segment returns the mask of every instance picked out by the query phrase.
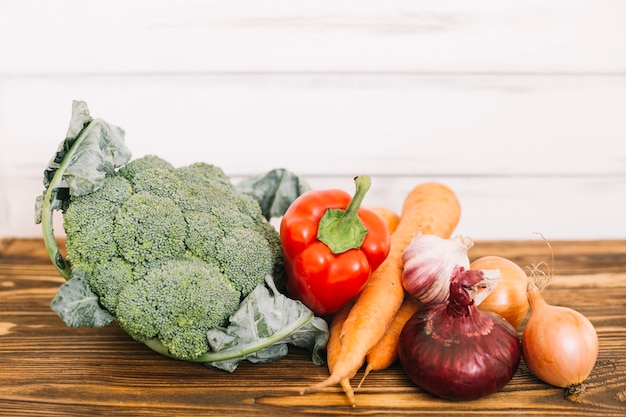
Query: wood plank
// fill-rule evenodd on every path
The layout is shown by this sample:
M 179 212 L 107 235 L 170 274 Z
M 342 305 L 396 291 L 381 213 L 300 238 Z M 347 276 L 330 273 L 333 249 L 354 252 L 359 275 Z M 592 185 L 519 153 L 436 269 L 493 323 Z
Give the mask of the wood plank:
M 554 253 L 554 273 L 560 275 L 578 275 L 591 274 L 618 273 L 626 271 L 626 240 L 562 241 L 552 241 L 547 243 L 538 237 L 536 240 L 517 241 L 508 240 L 502 241 L 493 241 L 477 240 L 469 251 L 469 255 L 471 260 L 488 255 L 496 255 L 506 257 L 525 267 L 541 262 L 551 263 Z M 51 271 L 44 243 L 40 238 L 7 238 L 0 240 L 0 259 L 6 268 L 10 265 L 15 264 L 19 265 L 28 264 L 40 275 L 44 271 Z M 65 252 L 65 242 L 63 238 L 58 238 L 57 243 L 61 252 Z M 14 268 L 15 274 L 25 273 L 18 268 Z
M 45 415 L 53 416 L 108 415 L 158 416 L 227 415 L 233 414 L 290 416 L 301 415 L 495 415 L 622 416 L 626 411 L 626 313 L 623 301 L 626 297 L 626 241 L 551 242 L 561 268 L 554 284 L 545 291 L 546 300 L 578 309 L 594 323 L 600 338 L 600 355 L 594 371 L 580 392 L 569 392 L 549 386 L 536 379 L 522 363 L 514 378 L 501 392 L 474 402 L 452 402 L 436 399 L 413 386 L 397 363 L 387 370 L 372 373 L 357 393 L 358 407 L 354 409 L 347 406 L 341 389 L 334 387 L 312 396 L 298 396 L 299 389 L 324 378 L 328 370 L 312 364 L 306 352 L 295 349 L 284 359 L 271 364 L 243 364 L 232 374 L 207 369 L 198 365 L 164 358 L 136 342 L 114 325 L 99 329 L 68 329 L 49 308 L 48 303 L 62 280 L 47 259 L 40 239 L 0 239 L 0 361 L 0 415 L 15 416 Z M 475 256 L 497 253 L 522 261 L 546 256 L 545 242 L 502 242 L 478 241 L 473 250 Z

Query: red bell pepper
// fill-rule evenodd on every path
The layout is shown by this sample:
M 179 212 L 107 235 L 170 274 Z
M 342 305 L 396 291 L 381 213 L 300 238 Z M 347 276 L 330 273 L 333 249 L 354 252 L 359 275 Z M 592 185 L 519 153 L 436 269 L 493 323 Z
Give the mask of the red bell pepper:
M 280 238 L 284 252 L 288 291 L 290 296 L 301 301 L 318 315 L 326 315 L 334 313 L 355 296 L 364 288 L 371 274 L 387 257 L 390 247 L 390 235 L 384 220 L 373 211 L 360 206 L 372 180 L 367 176 L 355 177 L 356 191 L 354 197 L 341 190 L 314 190 L 304 193 L 294 201 L 283 216 L 280 226 Z

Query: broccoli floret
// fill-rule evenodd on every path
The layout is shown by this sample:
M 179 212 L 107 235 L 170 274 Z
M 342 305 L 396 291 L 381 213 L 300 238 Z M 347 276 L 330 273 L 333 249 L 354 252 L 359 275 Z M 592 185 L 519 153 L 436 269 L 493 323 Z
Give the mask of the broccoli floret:
M 211 212 L 221 217 L 224 215 L 232 216 L 237 215 L 239 221 L 247 220 L 237 209 L 237 202 L 239 195 L 232 184 L 221 182 L 217 180 L 206 180 L 201 176 L 195 178 L 187 173 L 182 181 L 188 186 L 180 191 L 178 203 L 184 211 L 202 211 Z
M 237 289 L 245 296 L 258 285 L 263 284 L 265 277 L 274 273 L 274 266 L 271 247 L 268 241 L 256 230 L 241 227 L 229 230 L 221 241 L 217 242 L 217 259 L 222 272 L 229 277 Z
M 121 256 L 132 264 L 154 261 L 160 259 L 173 259 L 181 257 L 186 251 L 184 241 L 187 231 L 185 219 L 179 207 L 170 199 L 154 195 L 147 192 L 140 192 L 129 197 L 118 210 L 114 224 L 113 237 L 118 246 Z
M 187 185 L 178 177 L 175 171 L 161 168 L 150 168 L 135 173 L 134 177 L 130 180 L 135 193 L 145 192 L 162 197 L 170 199 L 176 202 L 183 193 Z
M 197 162 L 190 165 L 178 168 L 177 171 L 178 175 L 185 181 L 194 182 L 200 181 L 205 182 L 216 182 L 230 185 L 231 183 L 230 179 L 221 168 L 214 165 L 202 162 Z
M 148 169 L 157 169 L 174 170 L 175 168 L 171 163 L 155 155 L 147 155 L 142 157 L 134 159 L 119 169 L 117 173 L 128 180 L 132 180 L 138 172 Z
M 87 283 L 92 291 L 98 295 L 100 303 L 110 312 L 115 314 L 118 302 L 118 296 L 121 290 L 133 282 L 133 269 L 132 265 L 121 258 L 116 257 L 109 260 L 100 261 L 95 263 L 87 276 Z
M 273 266 L 272 276 L 274 277 L 274 282 L 278 290 L 283 293 L 287 294 L 287 278 L 284 267 L 284 259 L 281 241 L 280 240 L 280 236 L 272 224 L 268 222 L 260 222 L 258 225 L 258 231 L 264 238 L 268 244 L 271 255 Z
M 188 259 L 167 261 L 148 271 L 144 278 L 123 288 L 119 294 L 119 300 L 116 316 L 119 325 L 135 339 L 144 342 L 151 339 L 159 339 L 173 357 L 190 360 L 201 355 L 209 350 L 206 333 L 209 329 L 225 324 L 226 320 L 238 307 L 240 300 L 240 294 L 233 285 L 217 268 L 199 260 Z
M 108 177 L 102 187 L 92 193 L 72 198 L 63 215 L 63 223 L 64 229 L 69 238 L 66 243 L 67 257 L 70 262 L 76 265 L 80 264 L 82 269 L 88 272 L 91 264 L 101 260 L 107 260 L 118 256 L 118 247 L 113 238 L 114 218 L 119 208 L 132 194 L 131 184 L 124 178 L 117 176 Z
M 185 213 L 185 218 L 188 228 L 185 243 L 190 252 L 195 256 L 209 263 L 215 263 L 217 256 L 217 244 L 225 235 L 225 231 L 221 226 L 221 219 L 209 212 L 203 211 L 191 211 Z

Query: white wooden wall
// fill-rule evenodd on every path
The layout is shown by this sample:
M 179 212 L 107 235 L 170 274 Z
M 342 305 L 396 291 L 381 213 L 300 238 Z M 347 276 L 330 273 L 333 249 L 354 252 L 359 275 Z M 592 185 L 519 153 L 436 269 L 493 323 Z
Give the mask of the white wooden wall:
M 626 239 L 626 1 L 618 0 L 331 1 L 67 0 L 0 0 L 0 237 L 39 237 L 41 229 L 33 224 L 33 200 L 42 191 L 41 173 L 66 131 L 73 98 L 87 101 L 92 114 L 126 129 L 126 139 L 135 156 L 153 152 L 179 165 L 201 160 L 219 165 L 235 179 L 281 166 L 296 171 L 317 188 L 341 188 L 352 192 L 354 175 L 370 174 L 374 181 L 365 203 L 400 209 L 405 194 L 418 182 L 440 180 L 456 190 L 465 211 L 457 231 L 478 239 L 537 239 L 536 231 L 551 239 Z

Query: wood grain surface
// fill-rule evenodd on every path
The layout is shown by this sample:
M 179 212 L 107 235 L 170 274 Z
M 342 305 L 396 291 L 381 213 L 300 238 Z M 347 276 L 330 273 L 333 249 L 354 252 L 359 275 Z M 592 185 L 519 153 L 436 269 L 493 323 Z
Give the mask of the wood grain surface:
M 523 362 L 511 382 L 500 392 L 473 402 L 452 402 L 434 398 L 413 385 L 397 363 L 388 369 L 371 374 L 357 393 L 357 408 L 349 407 L 339 386 L 314 395 L 300 396 L 298 390 L 327 376 L 327 368 L 313 365 L 307 352 L 294 349 L 282 360 L 269 364 L 244 363 L 232 374 L 162 357 L 129 337 L 115 325 L 100 329 L 70 329 L 49 309 L 49 304 L 62 280 L 50 263 L 40 239 L 5 239 L 0 241 L 0 416 L 157 416 L 244 415 L 248 416 L 435 415 L 487 415 L 624 416 L 626 412 L 626 241 L 553 241 L 555 278 L 544 294 L 547 302 L 575 308 L 591 320 L 600 335 L 600 350 L 596 367 L 581 389 L 573 392 L 549 386 L 531 375 Z M 543 241 L 477 242 L 470 252 L 472 259 L 487 254 L 507 256 L 523 266 L 551 260 L 551 253 Z

